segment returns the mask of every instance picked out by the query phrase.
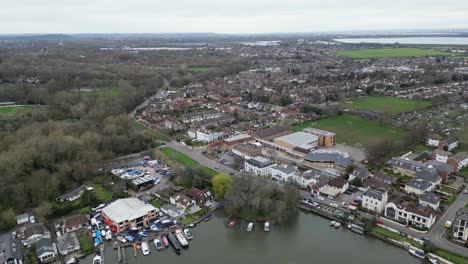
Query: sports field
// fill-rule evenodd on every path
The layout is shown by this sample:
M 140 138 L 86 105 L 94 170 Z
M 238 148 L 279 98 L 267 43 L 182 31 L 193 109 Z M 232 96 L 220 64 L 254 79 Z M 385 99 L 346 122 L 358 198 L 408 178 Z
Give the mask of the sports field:
M 336 134 L 337 143 L 340 143 L 355 147 L 362 147 L 367 148 L 376 144 L 386 139 L 393 140 L 397 140 L 403 136 L 406 132 L 405 130 L 384 125 L 382 125 L 376 122 L 363 119 L 357 116 L 351 115 L 341 115 L 336 117 L 320 119 L 299 124 L 293 126 L 293 130 L 300 131 L 307 127 L 313 127 L 337 133 Z
M 350 50 L 346 50 L 336 51 L 335 54 L 351 58 L 359 59 L 378 58 L 401 57 L 418 57 L 436 55 L 455 56 L 455 54 L 447 52 L 443 52 L 434 50 L 417 48 L 383 48 L 379 49 L 372 49 Z
M 397 114 L 411 111 L 432 106 L 432 102 L 428 101 L 416 100 L 408 98 L 395 97 L 381 96 L 374 96 L 370 97 L 362 97 L 355 99 L 347 101 L 343 105 L 344 107 L 359 110 L 365 110 L 381 112 L 385 112 L 393 114 Z

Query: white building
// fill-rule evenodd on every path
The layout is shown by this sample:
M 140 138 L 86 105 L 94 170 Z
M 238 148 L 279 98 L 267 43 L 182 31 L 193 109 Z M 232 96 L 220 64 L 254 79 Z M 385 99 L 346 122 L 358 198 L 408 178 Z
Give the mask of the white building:
M 453 224 L 452 231 L 453 229 L 453 237 L 466 243 L 468 240 L 468 209 L 464 208 L 461 208 L 457 213 L 457 215 Z
M 442 150 L 437 149 L 437 150 L 434 151 L 435 160 L 443 163 L 447 163 L 448 158 L 450 155 L 450 153 Z
M 438 209 L 440 204 L 440 200 L 438 196 L 437 196 L 433 193 L 426 193 L 419 196 L 419 204 L 426 205 L 431 207 L 435 210 L 437 210 Z
M 402 200 L 398 201 L 389 202 L 385 207 L 385 211 L 384 215 L 389 218 L 397 221 L 402 222 L 408 225 L 414 225 L 420 227 L 431 228 L 436 220 L 436 216 L 433 209 L 429 206 L 423 205 L 418 204 L 412 201 L 405 201 Z
M 378 189 L 369 188 L 362 196 L 362 207 L 366 209 L 380 214 L 381 213 L 383 212 L 388 201 L 388 193 L 385 191 Z
M 205 142 L 212 142 L 217 140 L 223 136 L 223 133 L 215 132 L 203 131 L 199 130 L 196 134 L 196 138 L 198 141 Z
M 295 167 L 283 165 L 278 165 L 271 167 L 271 177 L 281 182 L 287 182 L 290 180 L 292 180 L 292 178 L 298 171 Z
M 293 182 L 296 184 L 301 188 L 307 188 L 315 182 L 315 177 L 310 173 L 295 173 L 292 177 Z
M 257 176 L 270 176 L 271 174 L 271 169 L 275 164 L 269 159 L 265 158 L 261 156 L 257 156 L 253 158 L 245 161 L 244 166 L 244 170 Z
M 434 135 L 432 135 L 428 137 L 426 141 L 426 145 L 430 147 L 436 147 L 434 148 L 438 147 L 439 144 L 441 139 L 439 138 L 441 137 Z

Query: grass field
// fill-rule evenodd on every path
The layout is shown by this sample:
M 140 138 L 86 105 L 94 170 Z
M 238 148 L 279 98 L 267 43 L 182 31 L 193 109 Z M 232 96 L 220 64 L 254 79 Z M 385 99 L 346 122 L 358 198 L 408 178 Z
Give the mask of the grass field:
M 446 251 L 442 249 L 437 249 L 432 253 L 434 254 L 452 262 L 456 264 L 468 264 L 468 258 L 465 258 L 459 255 L 455 254 L 451 252 Z
M 199 163 L 186 155 L 178 151 L 168 147 L 164 147 L 160 149 L 162 153 L 170 159 L 175 161 L 180 164 L 184 166 L 191 167 L 196 167 L 200 164 Z
M 92 184 L 93 189 L 94 187 L 94 192 L 99 200 L 104 202 L 107 201 L 111 201 L 113 196 L 112 192 L 106 189 L 100 184 Z
M 114 97 L 119 95 L 120 94 L 120 90 L 117 88 L 106 88 L 104 89 L 98 89 L 93 91 L 81 92 L 81 95 L 86 96 L 91 96 L 89 97 L 98 96 L 110 96 Z
M 393 140 L 397 140 L 403 136 L 406 132 L 405 130 L 384 125 L 382 125 L 376 122 L 363 119 L 357 116 L 349 115 L 343 115 L 334 117 L 311 121 L 295 125 L 292 127 L 294 131 L 300 131 L 307 127 L 313 127 L 337 133 L 336 138 L 337 142 L 351 146 L 360 147 L 362 146 L 367 148 L 380 142 L 386 139 Z
M 94 251 L 94 247 L 93 243 L 89 237 L 88 237 L 86 233 L 82 233 L 78 235 L 78 238 L 80 246 L 84 253 L 89 253 L 93 251 Z
M 189 70 L 196 72 L 205 72 L 210 70 L 210 68 L 208 67 L 190 67 Z
M 370 97 L 362 97 L 349 101 L 345 102 L 344 107 L 359 110 L 365 110 L 381 112 L 385 112 L 393 114 L 396 114 L 413 111 L 415 110 L 432 106 L 432 102 L 428 101 L 416 100 L 408 98 L 393 97 L 383 96 L 374 96 Z
M 6 107 L 0 107 L 0 114 L 16 113 L 17 112 L 22 111 L 33 110 L 35 111 L 37 109 L 34 109 L 39 107 L 37 106 L 10 106 Z
M 428 49 L 414 48 L 383 48 L 381 49 L 373 49 L 351 50 L 344 50 L 334 52 L 338 55 L 351 58 L 360 59 L 378 58 L 401 57 L 418 57 L 434 55 L 455 56 L 453 53 L 437 51 Z
M 164 142 L 168 142 L 171 140 L 162 134 L 154 130 L 150 129 L 146 127 L 142 124 L 136 121 L 133 121 L 133 124 L 132 124 L 135 129 L 142 132 L 146 134 L 154 139 Z

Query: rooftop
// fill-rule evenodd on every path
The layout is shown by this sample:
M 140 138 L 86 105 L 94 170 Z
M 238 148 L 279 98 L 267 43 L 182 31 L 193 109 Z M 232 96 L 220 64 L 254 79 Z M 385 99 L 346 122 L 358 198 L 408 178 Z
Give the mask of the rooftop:
M 335 134 L 335 133 L 319 129 L 315 128 L 307 127 L 309 128 L 304 128 L 303 131 L 312 133 L 321 135 L 326 136 L 334 136 Z
M 246 162 L 256 167 L 262 168 L 267 167 L 271 165 L 273 165 L 273 163 L 271 160 L 261 156 L 257 156 L 253 158 L 252 159 L 246 160 Z
M 224 139 L 225 142 L 232 142 L 234 141 L 247 139 L 251 137 L 250 135 L 246 134 L 238 134 L 240 135 L 236 135 L 229 138 Z
M 119 199 L 105 207 L 102 212 L 114 221 L 118 223 L 125 221 L 133 220 L 141 217 L 148 214 L 151 211 L 158 210 L 154 206 L 147 204 L 140 200 L 136 198 L 126 198 L 122 199 Z
M 275 140 L 279 140 L 284 141 L 294 146 L 301 146 L 312 143 L 318 141 L 318 137 L 314 135 L 308 133 L 302 132 L 296 132 L 291 134 L 276 138 Z
M 427 203 L 436 204 L 440 201 L 438 197 L 433 193 L 426 193 L 419 196 L 420 203 L 422 201 Z
M 369 188 L 363 195 L 363 196 L 367 196 L 377 200 L 381 201 L 383 197 L 385 192 L 379 189 Z

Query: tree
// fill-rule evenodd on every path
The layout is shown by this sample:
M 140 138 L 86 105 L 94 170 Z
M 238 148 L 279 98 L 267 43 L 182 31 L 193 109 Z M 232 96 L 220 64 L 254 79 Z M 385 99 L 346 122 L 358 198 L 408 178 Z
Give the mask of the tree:
M 355 164 L 351 164 L 349 165 L 345 168 L 345 172 L 348 174 L 350 174 L 356 169 L 356 165 Z
M 219 199 L 223 199 L 226 193 L 229 189 L 231 186 L 232 182 L 232 178 L 228 175 L 222 174 L 218 174 L 213 177 L 212 181 L 213 189 L 216 195 Z
M 190 167 L 186 167 L 183 174 L 182 185 L 187 189 L 188 189 L 193 186 L 192 185 L 194 177 L 194 172 L 192 168 Z
M 98 199 L 93 191 L 85 190 L 82 194 L 80 200 L 82 206 L 94 206 L 100 203 Z
M 351 182 L 351 186 L 352 185 L 356 186 L 361 187 L 363 186 L 362 181 L 363 180 L 359 177 L 355 177 Z
M 12 229 L 16 224 L 15 215 L 15 214 L 14 210 L 10 208 L 10 209 L 7 210 L 0 215 L 0 230 L 4 230 L 3 231 Z

